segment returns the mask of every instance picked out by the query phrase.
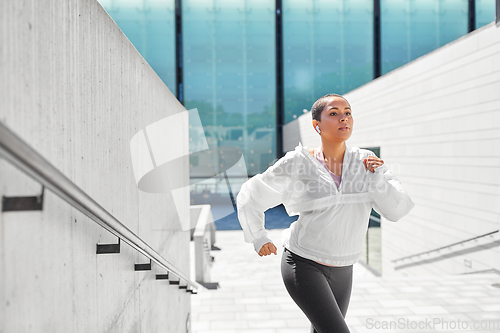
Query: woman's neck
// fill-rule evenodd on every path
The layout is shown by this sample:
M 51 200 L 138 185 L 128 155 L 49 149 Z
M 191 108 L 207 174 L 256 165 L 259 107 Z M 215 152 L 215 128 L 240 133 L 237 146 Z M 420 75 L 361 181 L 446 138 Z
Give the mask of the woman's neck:
M 332 143 L 330 142 L 326 142 L 322 140 L 322 149 L 326 163 L 330 164 L 331 163 L 342 163 L 346 147 L 345 141 Z

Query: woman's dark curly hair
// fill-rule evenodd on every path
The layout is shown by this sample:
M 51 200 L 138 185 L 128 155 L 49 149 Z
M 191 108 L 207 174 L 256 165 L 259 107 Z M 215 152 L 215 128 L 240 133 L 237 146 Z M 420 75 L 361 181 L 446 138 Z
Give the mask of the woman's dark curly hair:
M 349 105 L 350 105 L 348 101 L 342 96 L 338 94 L 333 93 L 322 96 L 318 99 L 313 105 L 311 109 L 312 117 L 312 119 L 316 120 L 321 121 L 321 114 L 326 104 L 332 96 L 333 97 L 340 97 L 347 101 Z

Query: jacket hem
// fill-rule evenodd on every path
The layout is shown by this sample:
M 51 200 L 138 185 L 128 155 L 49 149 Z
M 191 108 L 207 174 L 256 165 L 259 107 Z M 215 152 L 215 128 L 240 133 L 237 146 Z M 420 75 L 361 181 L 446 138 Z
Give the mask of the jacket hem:
M 355 254 L 343 256 L 335 256 L 333 260 L 332 258 L 328 259 L 327 258 L 314 255 L 298 247 L 291 246 L 289 242 L 284 242 L 283 247 L 296 254 L 304 258 L 312 260 L 321 263 L 334 266 L 348 266 L 352 265 L 358 261 L 362 253 L 361 251 Z

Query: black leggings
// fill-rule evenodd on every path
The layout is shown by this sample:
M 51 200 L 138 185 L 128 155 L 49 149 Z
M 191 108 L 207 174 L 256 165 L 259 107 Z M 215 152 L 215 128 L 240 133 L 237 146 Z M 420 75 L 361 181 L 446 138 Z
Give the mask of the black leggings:
M 290 295 L 295 302 L 305 314 L 311 323 L 311 332 L 316 333 L 346 333 L 350 332 L 348 327 L 344 320 L 350 300 L 352 285 L 352 277 L 353 265 L 347 266 L 335 267 L 323 265 L 297 255 L 285 248 L 282 258 L 281 266 L 281 270 L 284 283 Z

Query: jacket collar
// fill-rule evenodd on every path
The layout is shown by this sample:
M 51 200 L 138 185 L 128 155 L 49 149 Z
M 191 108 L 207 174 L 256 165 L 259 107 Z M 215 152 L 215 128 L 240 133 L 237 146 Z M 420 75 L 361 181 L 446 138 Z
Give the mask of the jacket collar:
M 334 186 L 335 192 L 342 192 L 343 188 L 343 184 L 345 183 L 345 179 L 349 176 L 346 175 L 349 173 L 349 167 L 352 157 L 352 153 L 353 149 L 346 142 L 346 148 L 344 153 L 342 173 L 342 180 L 339 187 Z M 313 156 L 309 152 L 308 147 L 303 147 L 300 141 L 298 145 L 295 149 L 296 152 L 306 157 L 306 159 L 312 163 L 322 166 L 318 160 Z M 331 179 L 329 173 L 327 179 Z
M 347 144 L 347 141 L 345 144 L 346 146 L 346 150 L 345 148 L 343 163 L 346 168 L 350 162 L 351 156 L 352 155 L 351 153 L 353 150 L 353 148 Z M 301 142 L 299 142 L 295 149 L 298 152 L 302 152 L 302 153 L 310 155 L 309 151 L 307 146 L 303 146 Z

